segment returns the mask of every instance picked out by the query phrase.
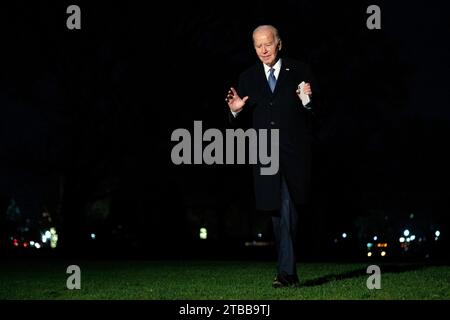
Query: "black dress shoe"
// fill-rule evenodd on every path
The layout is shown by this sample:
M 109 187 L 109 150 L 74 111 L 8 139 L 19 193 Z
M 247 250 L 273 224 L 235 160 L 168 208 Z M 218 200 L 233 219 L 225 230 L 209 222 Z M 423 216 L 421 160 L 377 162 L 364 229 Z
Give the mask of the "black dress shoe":
M 290 287 L 299 287 L 299 280 L 297 275 L 289 275 L 285 273 L 281 273 L 276 276 L 272 283 L 273 288 Z

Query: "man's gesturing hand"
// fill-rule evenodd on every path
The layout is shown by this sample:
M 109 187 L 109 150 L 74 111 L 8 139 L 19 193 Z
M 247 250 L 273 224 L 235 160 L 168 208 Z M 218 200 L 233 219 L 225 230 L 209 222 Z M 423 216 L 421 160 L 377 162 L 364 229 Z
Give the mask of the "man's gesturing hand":
M 243 98 L 240 98 L 236 91 L 232 86 L 229 91 L 225 100 L 227 103 L 229 107 L 232 112 L 240 112 L 245 104 L 249 97 L 247 96 Z

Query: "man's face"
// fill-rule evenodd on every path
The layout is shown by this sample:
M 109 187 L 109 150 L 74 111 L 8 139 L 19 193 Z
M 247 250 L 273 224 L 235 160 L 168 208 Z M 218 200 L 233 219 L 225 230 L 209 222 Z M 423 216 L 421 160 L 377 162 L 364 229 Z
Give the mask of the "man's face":
M 281 41 L 277 40 L 272 30 L 268 28 L 267 29 L 257 30 L 253 35 L 254 46 L 258 57 L 265 64 L 271 67 L 277 62 L 277 57 L 278 53 L 281 48 Z

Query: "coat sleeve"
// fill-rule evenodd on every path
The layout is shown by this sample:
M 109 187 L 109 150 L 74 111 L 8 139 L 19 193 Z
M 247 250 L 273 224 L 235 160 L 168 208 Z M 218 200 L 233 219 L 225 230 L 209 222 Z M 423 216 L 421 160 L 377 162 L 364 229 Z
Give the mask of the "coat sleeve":
M 320 108 L 320 89 L 317 82 L 316 78 L 312 72 L 310 67 L 305 65 L 305 72 L 304 70 L 305 78 L 305 82 L 310 83 L 313 94 L 312 93 L 311 101 L 305 106 L 300 102 L 301 106 L 311 115 L 311 117 L 315 118 L 320 111 L 321 110 L 317 110 Z

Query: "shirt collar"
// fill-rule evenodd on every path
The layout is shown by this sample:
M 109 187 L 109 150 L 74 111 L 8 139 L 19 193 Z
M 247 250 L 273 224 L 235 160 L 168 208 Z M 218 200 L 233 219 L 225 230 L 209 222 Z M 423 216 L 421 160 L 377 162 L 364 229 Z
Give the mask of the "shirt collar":
M 273 67 L 270 67 L 265 64 L 263 64 L 264 68 L 265 74 L 268 75 L 271 68 L 274 68 L 276 73 L 278 73 L 281 69 L 281 60 L 282 60 L 280 57 Z
M 273 67 L 269 67 L 268 65 L 263 64 L 264 68 L 264 73 L 266 74 L 266 78 L 269 79 L 270 71 L 271 68 L 274 68 L 275 70 L 273 74 L 275 77 L 275 79 L 278 79 L 279 74 L 280 76 L 281 64 L 281 59 L 282 58 L 278 59 L 277 63 L 274 64 Z

